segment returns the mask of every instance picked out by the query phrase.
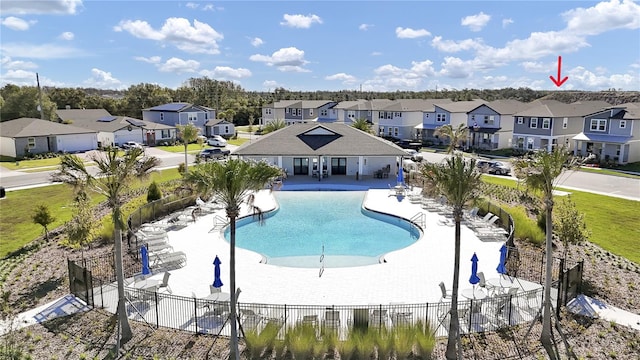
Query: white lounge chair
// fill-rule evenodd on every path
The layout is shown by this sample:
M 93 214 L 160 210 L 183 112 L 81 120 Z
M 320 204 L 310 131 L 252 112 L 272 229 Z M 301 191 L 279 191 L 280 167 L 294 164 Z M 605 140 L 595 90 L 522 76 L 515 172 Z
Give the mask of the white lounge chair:
M 445 285 L 444 282 L 440 282 L 439 285 L 439 286 L 441 290 L 441 297 L 440 301 L 442 301 L 445 299 L 451 299 L 452 293 L 450 290 L 447 290 Z
M 337 332 L 339 330 L 340 326 L 340 314 L 338 310 L 327 310 L 326 309 L 325 314 L 323 321 L 323 327 L 325 330 Z

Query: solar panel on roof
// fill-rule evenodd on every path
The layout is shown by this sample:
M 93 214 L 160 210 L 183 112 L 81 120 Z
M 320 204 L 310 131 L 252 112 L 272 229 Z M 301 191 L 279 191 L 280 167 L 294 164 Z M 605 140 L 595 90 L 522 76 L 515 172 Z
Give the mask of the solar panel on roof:
M 142 127 L 146 124 L 144 122 L 134 119 L 126 119 L 127 122 L 134 126 L 141 127 Z
M 190 104 L 186 103 L 167 103 L 169 104 L 158 105 L 160 106 L 153 107 L 149 110 L 160 111 L 176 111 L 180 110 L 186 106 Z
M 103 116 L 96 120 L 99 122 L 109 122 L 113 121 L 118 117 L 114 116 Z

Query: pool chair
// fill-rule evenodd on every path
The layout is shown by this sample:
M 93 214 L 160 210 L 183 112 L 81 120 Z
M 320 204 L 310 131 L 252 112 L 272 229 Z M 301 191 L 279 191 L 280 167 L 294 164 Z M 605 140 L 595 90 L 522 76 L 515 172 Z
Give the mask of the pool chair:
M 373 309 L 371 314 L 370 321 L 370 325 L 373 327 L 384 327 L 387 325 L 387 321 L 388 317 L 387 309 L 381 309 L 377 308 L 379 309 Z
M 451 299 L 452 294 L 451 290 L 447 290 L 445 285 L 444 282 L 440 282 L 439 285 L 439 286 L 441 290 L 441 297 L 440 301 L 442 301 L 446 299 Z
M 326 332 L 327 331 L 331 331 L 336 332 L 339 330 L 340 326 L 340 314 L 338 310 L 326 310 L 322 325 Z
M 240 311 L 241 317 L 240 324 L 243 332 L 248 332 L 257 331 L 258 327 L 262 321 L 262 317 L 258 314 L 257 314 L 251 309 L 242 309 L 241 307 Z

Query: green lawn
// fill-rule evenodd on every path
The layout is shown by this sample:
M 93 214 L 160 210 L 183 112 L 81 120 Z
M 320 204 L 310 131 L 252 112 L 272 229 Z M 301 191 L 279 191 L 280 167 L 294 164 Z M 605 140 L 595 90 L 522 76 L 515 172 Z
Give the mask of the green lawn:
M 184 153 L 184 145 L 180 144 L 179 145 L 169 146 L 157 146 L 158 149 L 170 152 L 177 153 Z M 193 143 L 188 145 L 187 150 L 188 153 L 196 153 L 200 151 L 206 147 L 206 144 L 200 145 L 196 143 Z
M 43 228 L 39 225 L 33 223 L 31 218 L 37 204 L 45 203 L 56 220 L 49 228 L 52 229 L 62 225 L 71 218 L 72 214 L 71 204 L 73 196 L 71 186 L 62 184 L 7 192 L 6 197 L 0 200 L 0 259 L 5 257 L 9 253 L 19 249 L 36 238 L 43 234 Z M 159 183 L 181 177 L 176 169 L 168 169 L 151 174 L 149 179 L 134 185 L 134 187 L 147 187 L 152 179 Z M 91 200 L 96 204 L 104 198 L 94 195 Z
M 571 193 L 571 198 L 576 204 L 579 210 L 585 214 L 585 220 L 591 233 L 591 242 L 614 254 L 622 256 L 640 265 L 640 249 L 636 240 L 640 238 L 640 229 L 637 225 L 640 212 L 640 202 L 567 189 L 559 188 L 557 189 Z M 516 181 L 506 178 L 483 176 L 483 181 L 512 187 L 516 187 Z
M 623 172 L 612 170 L 604 168 L 597 168 L 581 167 L 578 171 L 602 174 L 632 178 L 639 179 L 640 177 L 639 175 L 625 173 Z

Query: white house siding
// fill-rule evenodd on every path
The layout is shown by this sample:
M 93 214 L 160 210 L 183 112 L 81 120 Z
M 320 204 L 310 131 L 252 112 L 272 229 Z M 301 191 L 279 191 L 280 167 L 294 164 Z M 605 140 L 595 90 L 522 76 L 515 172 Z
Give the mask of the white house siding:
M 122 129 L 114 132 L 114 139 L 115 145 L 119 146 L 128 141 L 134 141 L 138 143 L 143 144 L 146 140 L 146 135 L 143 130 L 139 128 L 133 127 L 131 131 L 129 131 L 126 129 Z
M 99 147 L 103 147 L 114 146 L 114 134 L 111 132 L 99 132 L 97 136 L 98 145 Z
M 90 133 L 88 134 L 58 135 L 56 137 L 56 150 L 60 152 L 73 152 L 93 150 L 97 149 L 97 133 Z
M 11 157 L 16 157 L 16 146 L 15 142 L 13 138 L 5 137 L 0 137 L 0 155 Z

